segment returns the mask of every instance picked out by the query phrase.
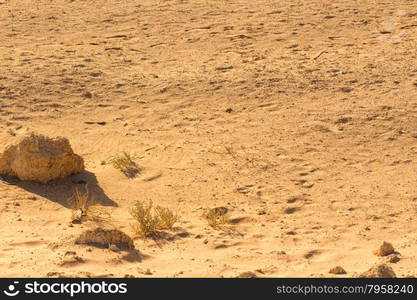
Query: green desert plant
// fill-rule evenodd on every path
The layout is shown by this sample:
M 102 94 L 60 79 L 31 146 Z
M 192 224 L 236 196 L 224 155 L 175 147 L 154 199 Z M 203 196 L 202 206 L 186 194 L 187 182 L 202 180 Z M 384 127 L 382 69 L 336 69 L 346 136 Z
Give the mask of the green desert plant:
M 135 161 L 133 160 L 136 158 L 127 152 L 123 152 L 120 154 L 118 154 L 110 158 L 109 162 L 113 165 L 113 167 L 119 170 L 125 174 L 128 178 L 133 178 L 137 176 L 140 172 L 140 168 L 137 165 Z
M 170 209 L 159 206 L 153 208 L 152 201 L 147 204 L 140 201 L 137 201 L 131 210 L 131 214 L 134 218 L 137 223 L 133 224 L 135 231 L 142 237 L 146 237 L 151 236 L 157 233 L 157 231 L 165 229 L 172 229 L 173 225 L 179 220 L 179 216 L 171 211 Z

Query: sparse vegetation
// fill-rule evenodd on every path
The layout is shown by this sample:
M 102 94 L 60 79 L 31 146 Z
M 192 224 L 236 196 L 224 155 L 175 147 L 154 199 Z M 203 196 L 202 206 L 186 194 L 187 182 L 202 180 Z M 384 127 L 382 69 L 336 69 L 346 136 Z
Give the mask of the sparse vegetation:
M 208 225 L 212 227 L 216 227 L 220 225 L 229 223 L 230 217 L 230 216 L 226 208 L 216 208 L 209 210 L 205 215 L 206 220 L 207 218 Z
M 158 217 L 159 221 L 159 225 L 160 229 L 172 229 L 175 223 L 179 221 L 179 216 L 170 210 L 170 209 L 159 206 L 158 205 L 155 209 L 156 216 Z
M 136 158 L 127 152 L 123 152 L 123 153 L 115 155 L 116 156 L 111 157 L 109 161 L 113 166 L 115 168 L 119 170 L 125 174 L 127 178 L 133 178 L 137 176 L 140 172 L 140 169 L 134 160 Z
M 111 215 L 105 210 L 94 205 L 96 204 L 96 200 L 90 193 L 87 185 L 85 192 L 81 192 L 78 188 L 74 190 L 73 194 L 68 198 L 68 202 L 72 210 L 72 223 L 80 223 L 88 219 L 95 222 L 103 222 L 111 219 Z
M 136 232 L 142 237 L 147 237 L 151 236 L 155 234 L 160 230 L 168 229 L 172 229 L 175 223 L 179 221 L 179 216 L 170 210 L 170 209 L 159 206 L 153 208 L 152 201 L 147 204 L 140 201 L 137 201 L 134 206 L 131 210 L 131 214 L 137 222 L 133 225 Z
M 145 237 L 157 230 L 157 223 L 158 225 L 157 219 L 153 216 L 152 211 L 152 204 L 151 202 L 147 205 L 139 201 L 137 201 L 131 211 L 131 215 L 133 216 L 137 223 L 133 225 L 135 230 L 140 236 Z
M 75 221 L 81 222 L 82 219 L 87 216 L 88 210 L 89 210 L 89 206 L 94 202 L 94 199 L 90 198 L 89 191 L 87 185 L 85 193 L 81 192 L 78 188 L 75 189 L 71 197 L 68 198 L 68 202 L 70 206 L 71 206 L 73 211 L 72 214 L 72 220 Z

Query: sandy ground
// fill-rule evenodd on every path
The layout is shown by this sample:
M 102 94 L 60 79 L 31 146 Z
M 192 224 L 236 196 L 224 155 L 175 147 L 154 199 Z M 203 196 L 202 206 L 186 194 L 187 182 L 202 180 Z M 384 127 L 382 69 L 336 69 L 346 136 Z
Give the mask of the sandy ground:
M 0 149 L 31 131 L 53 136 L 60 135 L 69 138 L 74 151 L 84 157 L 89 172 L 44 186 L 32 183 L 13 185 L 0 184 L 0 276 L 41 276 L 234 277 L 249 270 L 260 277 L 334 277 L 328 270 L 338 265 L 346 269 L 349 278 L 387 260 L 372 253 L 384 241 L 391 242 L 399 253 L 400 262 L 389 264 L 399 276 L 417 276 L 417 5 L 416 1 L 292 0 L 277 1 L 261 0 L 165 0 L 0 0 Z M 112 216 L 105 223 L 134 237 L 129 210 L 137 200 L 151 200 L 180 214 L 181 220 L 165 241 L 134 238 L 141 257 L 132 257 L 123 252 L 72 244 L 72 239 L 96 223 L 70 224 L 71 211 L 66 200 L 81 177 L 100 195 L 100 207 Z M 143 172 L 137 178 L 129 179 L 105 161 L 124 150 L 135 154 Z M 204 209 L 223 205 L 230 209 L 233 223 L 212 229 L 203 217 Z M 68 251 L 74 251 L 80 259 L 68 260 Z

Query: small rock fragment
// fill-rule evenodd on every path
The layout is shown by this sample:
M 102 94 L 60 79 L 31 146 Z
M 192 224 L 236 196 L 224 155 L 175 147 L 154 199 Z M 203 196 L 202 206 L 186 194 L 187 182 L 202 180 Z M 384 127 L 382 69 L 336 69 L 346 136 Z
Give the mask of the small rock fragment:
M 387 262 L 392 263 L 396 263 L 400 261 L 400 257 L 397 255 L 390 255 L 389 257 L 388 255 Z
M 86 91 L 83 95 L 84 99 L 85 98 L 91 99 L 93 96 L 91 92 Z
M 152 275 L 153 274 L 150 269 L 148 269 L 142 274 L 147 275 Z
M 330 274 L 336 274 L 340 275 L 341 274 L 345 274 L 347 273 L 344 268 L 340 266 L 337 266 L 332 268 L 329 271 Z
M 236 278 L 256 278 L 258 277 L 255 273 L 251 271 L 246 271 L 248 272 L 244 272 L 238 275 Z
M 380 256 L 386 256 L 394 253 L 395 251 L 393 245 L 391 243 L 384 241 L 382 245 L 375 251 L 374 252 L 375 255 Z
M 76 255 L 65 255 L 63 259 L 60 261 L 59 265 L 61 266 L 65 266 L 77 264 L 84 263 L 84 262 L 83 258 Z
M 228 212 L 228 208 L 224 207 L 216 207 L 209 210 L 208 214 L 212 214 L 218 216 L 223 216 L 227 214 Z
M 118 252 L 121 250 L 116 246 L 118 245 L 112 244 L 109 246 L 109 250 L 110 250 L 114 252 Z

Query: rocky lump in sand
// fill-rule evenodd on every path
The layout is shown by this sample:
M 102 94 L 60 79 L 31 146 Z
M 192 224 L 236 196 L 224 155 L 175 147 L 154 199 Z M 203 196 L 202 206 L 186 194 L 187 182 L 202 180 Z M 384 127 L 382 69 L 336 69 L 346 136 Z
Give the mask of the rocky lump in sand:
M 84 162 L 82 157 L 74 153 L 67 138 L 60 137 L 52 138 L 33 133 L 23 138 L 16 144 L 7 146 L 4 152 L 0 156 L 0 175 L 10 177 L 16 177 L 21 180 L 33 181 L 41 183 L 46 183 L 52 180 L 62 178 L 72 174 L 78 173 L 84 171 Z

